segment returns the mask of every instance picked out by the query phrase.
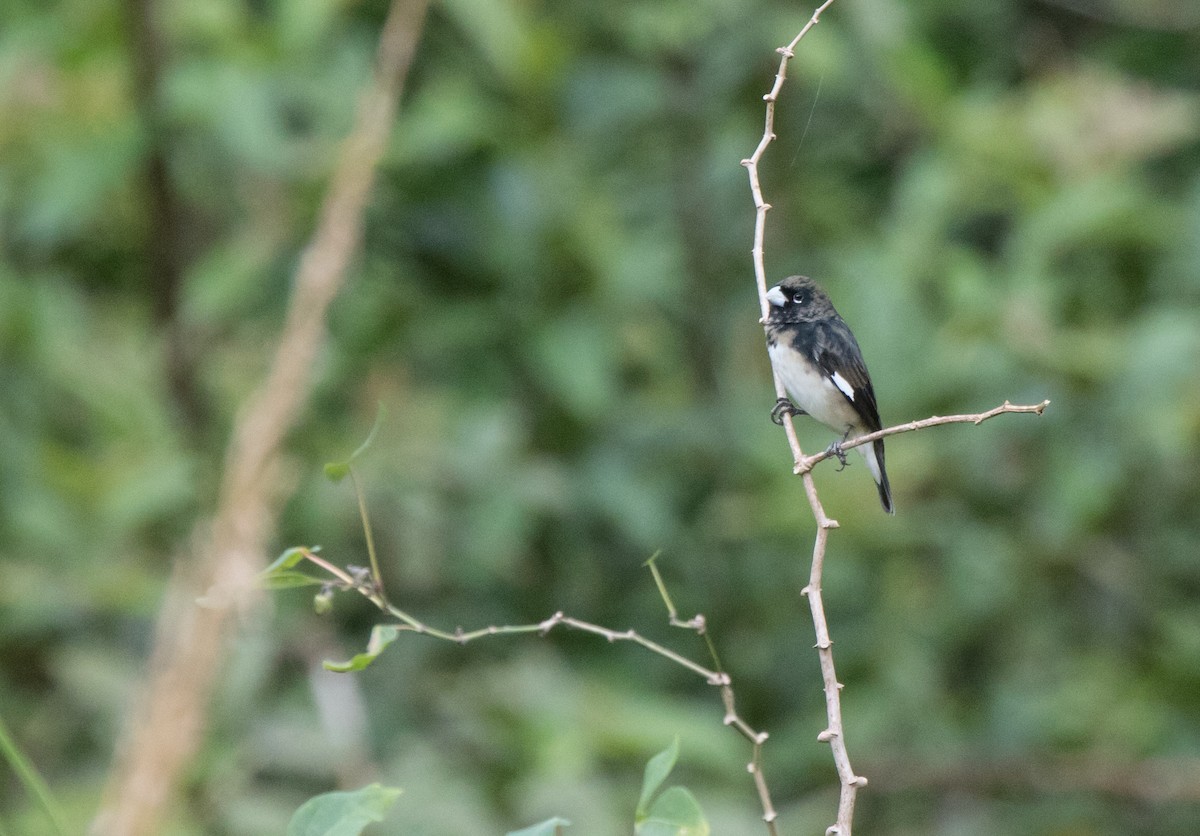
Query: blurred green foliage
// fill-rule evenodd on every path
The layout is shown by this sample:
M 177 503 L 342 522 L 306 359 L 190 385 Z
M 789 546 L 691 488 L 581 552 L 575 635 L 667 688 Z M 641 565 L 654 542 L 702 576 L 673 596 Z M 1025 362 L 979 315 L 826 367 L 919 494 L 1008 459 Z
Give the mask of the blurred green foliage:
M 769 274 L 818 276 L 856 332 L 872 371 L 885 423 L 1052 398 L 1048 413 L 906 435 L 888 443 L 897 517 L 884 518 L 863 468 L 816 473 L 834 531 L 824 583 L 854 767 L 869 778 L 855 822 L 871 834 L 1194 834 L 1200 814 L 1200 13 L 1194 3 L 839 0 L 800 46 L 778 109 L 777 141 L 763 162 Z M 391 415 L 360 468 L 390 593 L 402 607 L 443 628 L 538 621 L 557 611 L 651 635 L 705 658 L 700 642 L 671 630 L 643 562 L 655 549 L 678 606 L 705 612 L 747 720 L 770 733 L 764 764 L 785 833 L 823 832 L 836 808 L 836 777 L 820 732 L 825 714 L 803 587 L 813 527 L 782 436 L 766 417 L 773 400 L 748 255 L 754 214 L 741 161 L 756 146 L 776 56 L 809 12 L 782 0 L 446 0 L 433 8 L 372 204 L 355 278 L 335 307 L 317 394 L 290 443 L 290 495 L 277 546 L 319 542 L 335 563 L 367 562 L 353 492 L 324 482 L 320 464 L 353 448 L 383 402 Z M 134 0 L 15 1 L 0 13 L 0 714 L 81 830 L 95 808 L 126 703 L 140 675 L 166 574 L 212 506 L 229 423 L 266 365 L 298 257 L 370 62 L 384 3 L 205 0 L 155 4 L 161 49 L 148 61 Z M 346 596 L 325 619 L 311 614 L 311 589 L 275 593 L 273 614 L 241 634 L 172 833 L 277 833 L 309 795 L 375 780 L 405 788 L 392 816 L 411 834 L 496 834 L 561 814 L 581 833 L 628 833 L 642 764 L 676 734 L 684 741 L 678 779 L 696 793 L 715 834 L 763 833 L 742 739 L 722 725 L 718 695 L 686 672 L 638 650 L 568 633 L 452 646 L 405 635 L 362 674 L 322 673 L 319 661 L 360 653 L 376 614 Z M 0 810 L 10 833 L 43 833 L 35 806 L 9 776 L 0 782 Z M 820 449 L 829 434 L 800 422 L 803 444 Z M 1146 781 L 1147 761 L 1160 764 L 1175 783 Z
M 359 836 L 368 824 L 382 820 L 401 793 L 399 789 L 373 784 L 352 792 L 347 791 L 324 793 L 306 801 L 288 823 L 287 836 Z

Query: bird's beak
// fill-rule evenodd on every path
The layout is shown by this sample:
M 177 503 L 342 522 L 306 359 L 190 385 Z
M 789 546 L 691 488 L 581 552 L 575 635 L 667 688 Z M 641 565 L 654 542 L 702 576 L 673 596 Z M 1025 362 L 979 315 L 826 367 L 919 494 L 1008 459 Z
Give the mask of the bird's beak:
M 776 307 L 783 307 L 786 303 L 786 297 L 782 290 L 777 286 L 772 286 L 767 292 L 766 297 L 769 303 Z

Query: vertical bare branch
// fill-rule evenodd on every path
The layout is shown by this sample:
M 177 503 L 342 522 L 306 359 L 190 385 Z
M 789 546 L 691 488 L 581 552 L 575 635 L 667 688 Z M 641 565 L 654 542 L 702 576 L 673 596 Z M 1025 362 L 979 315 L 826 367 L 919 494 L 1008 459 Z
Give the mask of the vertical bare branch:
M 254 602 L 254 581 L 278 508 L 278 464 L 283 440 L 294 425 L 311 390 L 314 361 L 325 342 L 325 317 L 329 305 L 344 283 L 347 269 L 359 243 L 365 205 L 394 119 L 396 103 L 416 48 L 429 0 L 394 0 L 379 40 L 374 77 L 360 100 L 354 128 L 344 143 L 310 243 L 299 264 L 281 338 L 263 385 L 241 411 L 229 443 L 217 510 L 194 556 L 179 560 L 164 599 L 144 691 L 129 714 L 100 811 L 91 826 L 91 834 L 134 836 L 161 833 L 161 823 L 181 776 L 201 741 L 209 700 L 224 659 L 224 643 L 237 613 Z M 206 607 L 196 607 L 195 598 L 207 589 Z
M 841 685 L 837 679 L 830 636 L 821 593 L 821 582 L 829 530 L 839 527 L 837 521 L 827 516 L 817 493 L 811 469 L 830 455 L 828 451 L 807 457 L 801 450 L 790 414 L 784 413 L 783 422 L 794 464 L 794 472 L 800 475 L 817 527 L 812 556 L 809 581 L 802 591 L 808 599 L 815 632 L 827 712 L 827 726 L 818 736 L 819 740 L 830 744 L 840 783 L 840 796 L 836 823 L 827 829 L 827 836 L 851 836 L 857 790 L 867 784 L 867 778 L 855 774 L 851 766 L 845 741 L 840 702 Z M 756 211 L 756 220 L 752 253 L 763 323 L 769 315 L 763 245 L 766 215 L 771 207 L 763 197 L 758 171 L 758 163 L 775 136 L 773 131 L 776 101 L 785 80 L 788 65 L 800 40 L 819 20 L 820 15 L 834 0 L 825 0 L 791 42 L 778 50 L 781 60 L 772 88 L 764 97 L 766 115 L 763 135 L 753 154 L 741 162 L 747 169 Z M 842 446 L 847 449 L 890 435 L 951 423 L 980 423 L 999 414 L 1012 413 L 1041 414 L 1049 404 L 1049 400 L 1033 405 L 1014 405 L 1008 402 L 984 413 L 941 417 L 936 416 L 857 437 Z M 774 381 L 777 398 L 786 398 L 787 394 L 779 377 L 775 374 Z
M 826 515 L 817 493 L 810 469 L 800 471 L 800 463 L 806 460 L 797 438 L 791 416 L 785 414 L 784 427 L 797 471 L 801 473 L 805 490 L 818 527 L 814 545 L 809 581 L 803 592 L 808 599 L 815 629 L 827 711 L 827 725 L 818 738 L 830 743 L 841 788 L 836 824 L 827 829 L 828 836 L 851 836 L 853 813 L 858 788 L 866 784 L 866 779 L 855 775 L 850 763 L 843 732 L 840 701 L 840 684 L 837 680 L 830 637 L 821 594 L 821 582 L 828 531 L 839 524 Z M 775 107 L 786 76 L 788 65 L 800 40 L 819 20 L 820 16 L 834 0 L 825 0 L 789 44 L 776 50 L 782 56 L 772 88 L 763 98 L 766 103 L 764 133 L 753 154 L 741 162 L 747 169 L 756 211 L 756 218 L 752 254 L 763 322 L 768 317 L 769 307 L 763 245 L 767 212 L 771 207 L 764 199 L 758 172 L 758 164 L 770 143 L 775 139 L 774 128 Z M 777 397 L 786 398 L 786 392 L 779 377 L 775 374 L 774 381 Z

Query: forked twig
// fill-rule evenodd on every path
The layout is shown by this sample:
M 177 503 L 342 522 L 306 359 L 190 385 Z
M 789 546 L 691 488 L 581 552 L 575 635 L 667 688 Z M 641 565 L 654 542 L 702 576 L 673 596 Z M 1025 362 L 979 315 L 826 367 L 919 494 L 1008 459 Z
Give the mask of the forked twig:
M 327 560 L 312 549 L 300 547 L 293 551 L 323 570 L 333 578 L 321 594 L 327 595 L 330 587 L 357 592 L 402 623 L 391 626 L 398 632 L 411 632 L 462 645 L 489 636 L 530 634 L 545 635 L 556 627 L 561 626 L 599 636 L 610 642 L 625 641 L 634 643 L 702 677 L 706 683 L 719 688 L 724 709 L 723 724 L 732 727 L 752 744 L 752 756 L 747 768 L 754 781 L 770 836 L 778 836 L 774 821 L 777 817 L 762 768 L 762 748 L 769 735 L 765 732 L 756 731 L 736 712 L 734 691 L 730 676 L 722 670 L 715 647 L 707 630 L 707 619 L 700 613 L 689 619 L 680 619 L 655 562 L 658 555 L 651 557 L 647 564 L 666 607 L 670 625 L 690 630 L 703 637 L 713 660 L 713 668 L 708 668 L 661 644 L 647 638 L 634 630 L 616 630 L 566 615 L 561 610 L 540 622 L 518 625 L 491 625 L 468 631 L 459 628 L 449 631 L 430 626 L 386 600 L 382 593 L 382 583 L 374 569 L 343 568 Z M 370 524 L 364 513 L 364 524 L 369 531 Z

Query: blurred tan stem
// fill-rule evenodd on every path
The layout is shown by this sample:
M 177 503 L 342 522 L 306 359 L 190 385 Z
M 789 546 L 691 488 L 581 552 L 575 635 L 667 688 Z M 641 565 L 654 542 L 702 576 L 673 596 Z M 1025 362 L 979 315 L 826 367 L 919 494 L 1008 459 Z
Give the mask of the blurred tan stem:
M 359 244 L 365 206 L 394 120 L 396 106 L 424 21 L 428 0 L 394 0 L 377 47 L 375 74 L 359 101 L 354 129 L 344 142 L 313 235 L 298 267 L 283 331 L 264 383 L 241 410 L 227 448 L 225 467 L 216 513 L 195 539 L 199 546 L 176 564 L 161 609 L 146 681 L 127 717 L 102 804 L 89 830 L 93 835 L 136 836 L 160 833 L 181 778 L 201 745 L 210 699 L 225 659 L 226 642 L 237 615 L 256 604 L 255 577 L 263 562 L 263 553 L 274 530 L 280 499 L 279 460 L 283 441 L 300 416 L 311 391 L 315 361 L 326 340 L 325 318 L 329 306 L 345 282 L 348 266 Z M 205 607 L 195 603 L 204 594 Z

